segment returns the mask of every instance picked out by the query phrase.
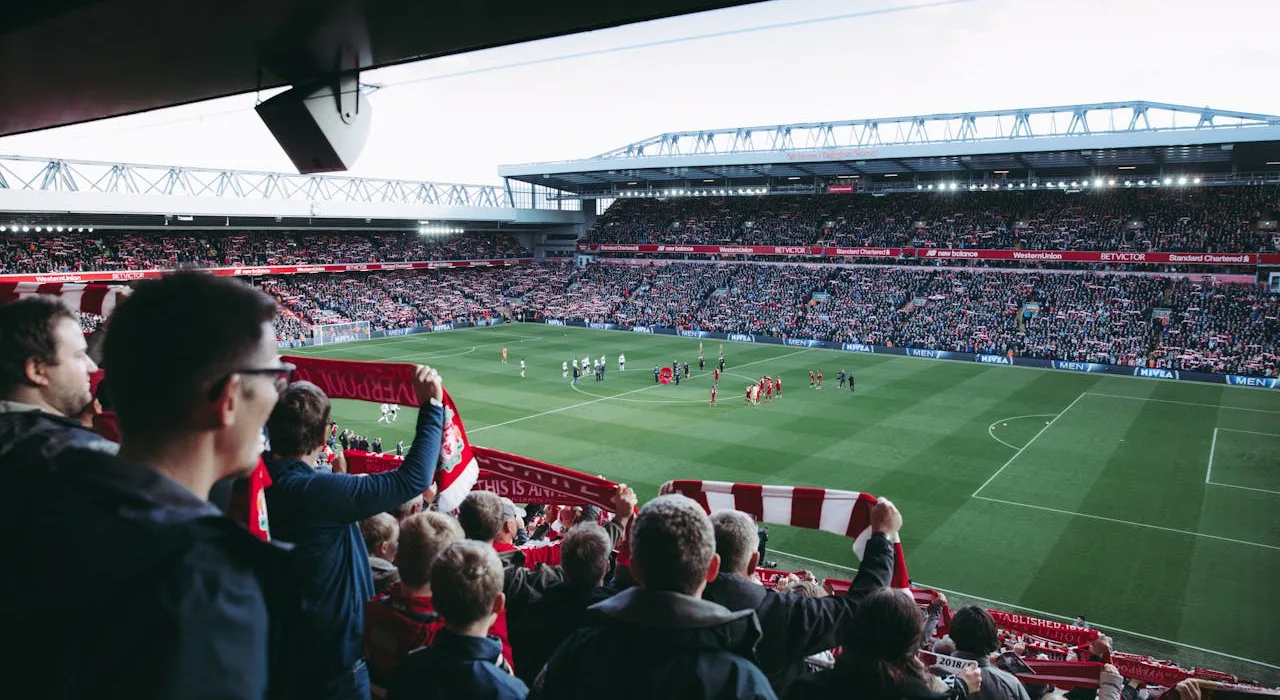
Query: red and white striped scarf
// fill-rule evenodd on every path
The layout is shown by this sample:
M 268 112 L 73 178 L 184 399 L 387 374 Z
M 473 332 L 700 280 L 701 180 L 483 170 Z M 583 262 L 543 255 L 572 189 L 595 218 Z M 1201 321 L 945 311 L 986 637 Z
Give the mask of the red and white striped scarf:
M 830 532 L 852 538 L 854 553 L 862 560 L 866 543 L 872 535 L 871 511 L 878 499 L 870 494 L 824 488 L 761 485 L 695 480 L 674 480 L 661 486 L 661 494 L 679 493 L 697 501 L 708 513 L 731 509 L 745 512 L 759 522 L 793 526 Z M 896 534 L 891 538 L 896 552 L 891 587 L 908 591 L 910 584 L 901 544 Z
M 57 283 L 13 282 L 0 282 L 0 304 L 11 302 L 28 296 L 39 295 L 47 295 L 60 297 L 70 306 L 81 312 L 107 316 L 112 312 L 120 299 L 119 294 L 121 287 L 103 284 Z

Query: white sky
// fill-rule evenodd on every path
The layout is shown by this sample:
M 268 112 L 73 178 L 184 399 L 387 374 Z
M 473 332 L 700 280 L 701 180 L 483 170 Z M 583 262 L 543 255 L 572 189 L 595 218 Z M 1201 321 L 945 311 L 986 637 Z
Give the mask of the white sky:
M 1279 0 L 776 0 L 768 3 L 496 49 L 365 73 L 364 82 L 390 85 L 372 95 L 373 132 L 353 172 L 359 175 L 498 184 L 497 165 L 587 157 L 664 131 L 1140 99 L 1280 115 Z M 248 95 L 96 123 L 0 139 L 0 154 L 289 171 L 292 166 L 252 110 L 256 96 Z M 864 13 L 923 4 L 921 8 L 877 14 Z

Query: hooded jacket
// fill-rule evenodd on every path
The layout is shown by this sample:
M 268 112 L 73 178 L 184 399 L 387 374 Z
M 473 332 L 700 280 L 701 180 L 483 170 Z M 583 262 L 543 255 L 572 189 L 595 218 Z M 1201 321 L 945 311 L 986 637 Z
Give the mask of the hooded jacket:
M 676 700 L 777 698 L 765 677 L 753 661 L 754 649 L 762 633 L 753 610 L 732 612 L 719 605 L 686 595 L 635 587 L 590 607 L 592 626 L 575 632 L 554 654 L 535 683 L 531 698 L 597 700 L 601 697 Z

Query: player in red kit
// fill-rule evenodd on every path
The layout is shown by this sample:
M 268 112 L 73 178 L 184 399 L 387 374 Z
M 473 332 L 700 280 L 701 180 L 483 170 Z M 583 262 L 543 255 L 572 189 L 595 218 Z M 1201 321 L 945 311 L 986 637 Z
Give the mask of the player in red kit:
M 815 373 L 811 370 L 809 373 L 810 388 L 815 388 Z
M 821 370 L 818 370 L 816 376 L 817 384 L 816 388 L 821 389 L 822 387 L 822 382 L 823 376 Z
M 775 380 L 775 385 L 776 393 L 780 396 L 783 390 L 783 387 L 780 375 Z
M 710 406 L 717 406 L 717 386 L 713 384 L 710 390 Z
M 713 370 L 713 380 L 716 385 L 720 377 L 720 370 L 718 367 Z
M 771 402 L 773 397 L 774 389 L 774 385 L 773 381 L 771 377 L 766 377 L 765 392 L 765 402 Z

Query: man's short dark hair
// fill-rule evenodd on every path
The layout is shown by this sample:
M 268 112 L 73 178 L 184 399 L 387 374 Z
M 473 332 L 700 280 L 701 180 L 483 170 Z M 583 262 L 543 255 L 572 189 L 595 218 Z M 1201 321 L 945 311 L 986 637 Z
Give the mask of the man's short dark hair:
M 471 491 L 458 507 L 458 520 L 468 539 L 484 542 L 491 542 L 496 539 L 505 523 L 503 516 L 503 504 L 499 495 L 486 491 Z
M 561 550 L 561 562 L 567 582 L 576 586 L 593 587 L 601 583 L 608 569 L 612 546 L 609 536 L 602 527 L 593 523 L 582 523 L 568 530 L 562 539 Z
M 491 613 L 495 599 L 503 591 L 503 566 L 491 544 L 470 540 L 452 543 L 442 551 L 433 564 L 430 579 L 433 605 L 450 626 L 465 626 L 480 620 Z
M 716 552 L 720 555 L 722 571 L 729 573 L 738 573 L 746 568 L 752 554 L 758 551 L 760 542 L 757 525 L 750 515 L 738 510 L 727 510 L 713 513 L 710 517 L 714 529 Z
M 709 564 L 715 552 L 715 536 L 710 520 L 698 503 L 682 495 L 670 494 L 657 497 L 641 508 L 632 525 L 631 541 L 632 559 L 645 588 L 693 595 L 705 580 Z
M 43 295 L 32 295 L 7 304 L 0 304 L 0 395 L 6 395 L 27 383 L 25 366 L 28 360 L 33 357 L 46 364 L 57 363 L 57 345 L 55 328 L 59 320 L 66 319 L 78 323 L 78 315 L 58 297 Z
M 949 631 L 949 635 L 955 643 L 957 651 L 983 655 L 993 653 L 999 646 L 997 627 L 993 618 L 984 608 L 971 605 L 959 609 L 953 615 Z
M 293 458 L 308 454 L 324 445 L 331 408 L 329 398 L 316 384 L 305 381 L 291 383 L 282 393 L 266 423 L 272 453 L 282 457 Z
M 220 378 L 242 367 L 262 341 L 263 324 L 274 320 L 277 305 L 269 296 L 235 279 L 186 270 L 138 284 L 135 292 L 115 309 L 104 347 L 105 368 L 112 378 L 109 389 L 123 432 L 155 433 L 184 424 L 193 406 L 208 395 Z

